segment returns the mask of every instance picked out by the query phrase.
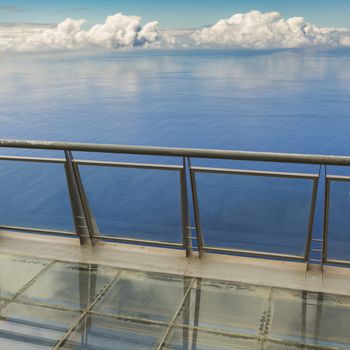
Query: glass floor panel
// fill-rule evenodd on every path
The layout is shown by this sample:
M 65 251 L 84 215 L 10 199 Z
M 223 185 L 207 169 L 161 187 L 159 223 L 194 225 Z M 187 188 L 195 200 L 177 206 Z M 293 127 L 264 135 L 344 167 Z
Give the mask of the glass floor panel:
M 70 328 L 73 321 L 78 319 L 79 313 L 68 311 L 57 310 L 29 305 L 10 303 L 9 305 L 1 309 L 0 324 L 0 349 L 51 349 L 58 341 L 66 331 Z
M 113 287 L 111 287 L 101 301 L 96 305 L 95 310 L 105 313 L 114 314 L 119 314 L 148 319 L 163 321 L 170 321 L 173 316 L 175 311 L 189 286 L 190 279 L 182 277 L 176 277 L 164 275 L 150 274 L 151 273 L 124 272 Z
M 247 334 L 258 335 L 261 324 L 261 318 L 267 305 L 270 289 L 266 288 L 245 285 L 212 281 L 204 281 L 198 280 L 196 288 L 192 289 L 184 304 L 184 308 L 177 319 L 177 323 L 193 326 L 203 327 L 238 334 Z
M 41 260 L 27 259 L 8 255 L 4 255 L 0 254 L 0 298 L 7 298 L 13 296 L 20 289 L 29 282 L 40 272 L 47 266 L 48 262 Z
M 258 340 L 247 339 L 225 335 L 209 333 L 204 331 L 200 331 L 193 329 L 176 327 L 172 328 L 166 341 L 162 349 L 173 350 L 190 350 L 194 349 L 199 350 L 249 350 L 253 350 L 260 349 Z
M 94 315 L 88 315 L 80 322 L 78 327 L 72 333 L 59 349 L 114 350 L 124 350 L 131 349 L 144 350 L 155 349 L 160 340 L 163 333 L 166 327 L 158 325 L 147 324 L 129 320 L 122 320 Z
M 0 302 L 0 349 L 87 349 L 96 350 L 119 349 L 123 350 L 146 349 L 218 350 L 222 349 L 245 350 L 295 350 L 299 349 L 322 350 L 350 350 L 350 297 L 337 295 L 266 287 L 204 279 L 188 278 L 181 276 L 133 271 L 105 266 L 79 263 L 66 263 L 55 261 L 46 261 L 0 254 L 1 291 Z
M 287 340 L 299 343 L 328 347 L 335 347 L 341 349 L 350 349 L 350 298 L 332 296 L 319 293 L 296 291 L 287 291 L 275 290 L 272 296 L 272 320 L 270 332 L 270 336 L 274 338 Z
M 279 342 L 274 343 L 270 341 L 268 341 L 262 346 L 262 350 L 317 350 L 321 349 L 317 347 L 310 346 L 304 347 L 306 346 L 296 345 L 287 344 L 281 343 L 277 343 Z M 325 348 L 321 348 L 322 349 L 324 349 Z
M 19 300 L 49 304 L 60 305 L 77 309 L 84 309 L 92 302 L 102 289 L 112 282 L 119 271 L 95 265 L 89 264 L 69 263 L 55 262 L 42 274 L 38 278 L 33 284 L 18 297 Z

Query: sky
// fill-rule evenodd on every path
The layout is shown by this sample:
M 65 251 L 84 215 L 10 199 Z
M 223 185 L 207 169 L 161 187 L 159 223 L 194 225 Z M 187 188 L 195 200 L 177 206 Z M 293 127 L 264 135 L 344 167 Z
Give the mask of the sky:
M 345 27 L 350 28 L 350 0 L 344 0 L 175 0 L 69 0 L 51 1 L 43 0 L 0 0 L 0 23 L 58 23 L 68 17 L 76 19 L 85 18 L 90 26 L 98 23 L 102 23 L 107 16 L 119 12 L 129 15 L 136 15 L 141 16 L 144 22 L 157 20 L 161 28 L 196 28 L 214 23 L 222 18 L 226 18 L 237 12 L 247 12 L 251 10 L 258 10 L 262 12 L 275 11 L 279 12 L 286 18 L 297 16 L 305 17 L 307 21 L 319 26 Z

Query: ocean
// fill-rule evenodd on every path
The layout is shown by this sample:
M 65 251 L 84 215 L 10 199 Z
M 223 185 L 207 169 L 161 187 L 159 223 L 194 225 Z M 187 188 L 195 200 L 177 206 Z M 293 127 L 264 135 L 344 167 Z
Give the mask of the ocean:
M 98 52 L 55 52 L 28 54 L 20 53 L 2 54 L 0 72 L 0 138 L 185 147 L 281 152 L 350 155 L 350 50 L 170 50 L 134 50 L 130 51 Z M 203 234 L 207 245 L 303 255 L 310 211 L 312 184 L 310 180 L 301 180 L 209 174 L 196 174 Z M 101 232 L 112 235 L 176 242 L 181 242 L 181 228 L 178 173 L 168 171 L 143 170 L 81 166 L 81 174 L 89 200 Z M 0 161 L 0 225 L 21 226 L 74 231 L 63 166 Z M 350 187 L 347 183 L 335 184 L 332 192 L 329 254 L 334 258 L 345 258 L 350 252 L 347 233 L 350 227 Z M 324 174 L 325 169 L 317 166 L 220 161 L 193 160 L 193 164 L 248 169 L 278 170 Z M 153 163 L 180 164 L 182 160 L 156 157 L 79 154 L 75 158 L 138 161 Z M 323 186 L 321 182 L 318 196 L 314 234 L 320 236 L 322 229 Z M 1 154 L 49 156 L 63 156 L 58 152 L 1 149 Z M 350 171 L 332 167 L 327 172 L 347 175 Z

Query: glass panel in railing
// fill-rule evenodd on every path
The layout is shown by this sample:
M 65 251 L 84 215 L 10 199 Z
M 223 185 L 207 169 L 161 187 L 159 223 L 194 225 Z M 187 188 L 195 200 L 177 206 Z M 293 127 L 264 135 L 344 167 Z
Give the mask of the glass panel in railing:
M 350 181 L 336 181 L 332 180 L 330 183 L 329 202 L 328 234 L 328 259 L 341 260 L 350 261 Z
M 179 171 L 162 170 L 93 166 L 79 165 L 82 180 L 87 196 L 101 234 L 111 236 L 170 242 L 182 242 L 180 190 Z
M 252 250 L 256 251 L 296 255 L 300 256 L 304 255 L 308 229 L 313 185 L 313 180 L 308 179 L 239 175 L 234 174 L 196 173 L 196 178 L 199 203 L 199 208 L 202 230 L 206 246 L 237 249 Z
M 1 196 L 0 207 L 0 225 L 56 230 L 74 231 L 74 227 L 67 187 L 65 173 L 63 164 L 33 163 L 29 163 L 13 161 L 0 161 L 0 192 Z

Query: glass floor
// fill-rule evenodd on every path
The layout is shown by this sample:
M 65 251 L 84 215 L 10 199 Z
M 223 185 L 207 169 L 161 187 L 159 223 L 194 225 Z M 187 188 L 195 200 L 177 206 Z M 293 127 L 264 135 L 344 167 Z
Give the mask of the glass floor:
M 124 270 L 98 265 L 27 259 L 0 254 L 0 349 L 87 349 L 92 350 L 123 349 L 165 349 L 198 350 L 227 349 L 242 350 L 249 349 L 272 350 L 323 349 L 350 349 L 350 297 L 281 289 L 170 275 Z

